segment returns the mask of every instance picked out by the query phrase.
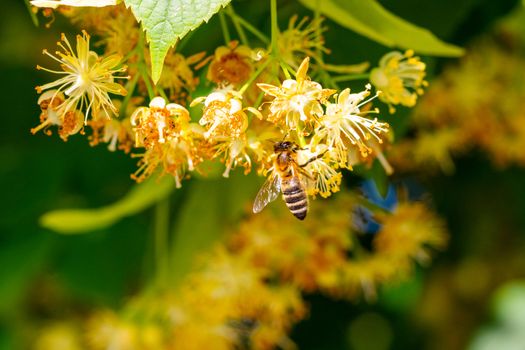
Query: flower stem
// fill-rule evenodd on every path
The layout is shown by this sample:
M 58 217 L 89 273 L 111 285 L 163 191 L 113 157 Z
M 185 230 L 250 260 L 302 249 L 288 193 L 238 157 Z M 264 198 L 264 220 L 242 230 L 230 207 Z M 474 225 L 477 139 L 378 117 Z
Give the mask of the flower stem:
M 241 17 L 236 14 L 237 13 L 233 13 L 228 15 L 233 16 L 234 16 L 237 22 L 240 24 L 247 30 L 263 42 L 263 43 L 267 44 L 271 43 L 267 36 Z
M 219 12 L 219 16 L 221 27 L 226 45 L 227 45 L 231 42 L 231 38 L 227 23 L 226 22 L 223 11 L 221 11 Z
M 278 38 L 279 32 L 277 14 L 277 0 L 271 0 L 271 47 L 272 53 L 276 58 L 278 55 Z
M 154 234 L 155 244 L 155 256 L 157 275 L 157 281 L 160 286 L 166 286 L 168 282 L 169 262 L 169 237 L 168 233 L 169 229 L 169 196 L 156 203 L 155 210 L 155 230 Z
M 39 23 L 38 18 L 35 12 L 33 12 L 32 8 L 29 2 L 29 0 L 25 0 L 25 3 L 30 14 L 30 16 L 34 25 L 37 27 L 38 27 Z
M 272 60 L 273 59 L 268 59 L 263 63 L 262 63 L 260 67 L 257 70 L 250 78 L 241 88 L 239 91 L 239 93 L 243 94 L 247 89 L 255 80 L 264 70 Z
M 336 82 L 348 81 L 359 80 L 367 80 L 370 78 L 370 74 L 368 73 L 365 73 L 361 74 L 353 74 L 343 75 L 332 78 L 333 81 Z
M 291 79 L 291 76 L 289 71 L 287 67 L 286 66 L 283 61 L 280 61 L 279 63 L 284 74 L 286 79 Z
M 154 98 L 155 97 L 155 93 L 151 82 L 150 79 L 146 65 L 143 61 L 138 64 L 138 70 L 145 84 L 150 100 Z
M 315 5 L 314 17 L 314 21 L 317 23 L 315 31 L 317 32 L 315 34 L 318 41 L 316 46 L 316 51 L 317 59 L 321 61 L 323 61 L 323 52 L 321 48 L 322 46 L 321 23 L 321 14 L 320 12 L 321 2 L 320 0 L 316 0 Z
M 234 25 L 238 35 L 242 44 L 248 46 L 249 44 L 245 33 L 244 30 L 238 20 L 238 16 L 236 16 L 235 12 L 232 5 L 230 4 L 226 9 L 227 13 L 230 17 Z
M 121 117 L 125 117 L 126 115 L 126 111 L 127 107 L 136 87 L 140 74 L 136 74 L 132 79 L 128 81 L 126 88 L 127 92 L 127 94 L 124 98 L 119 112 L 119 116 Z
M 139 36 L 139 41 L 137 46 L 138 50 L 137 52 L 139 57 L 137 64 L 137 69 L 141 77 L 145 84 L 150 100 L 154 98 L 155 96 L 154 90 L 150 80 L 150 76 L 148 70 L 144 57 L 144 31 L 141 31 L 141 34 Z

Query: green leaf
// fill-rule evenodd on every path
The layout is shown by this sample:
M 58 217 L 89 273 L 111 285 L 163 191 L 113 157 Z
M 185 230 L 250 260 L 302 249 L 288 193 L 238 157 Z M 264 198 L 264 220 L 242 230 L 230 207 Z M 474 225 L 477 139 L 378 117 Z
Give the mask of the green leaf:
M 135 186 L 131 191 L 118 201 L 110 205 L 104 207 L 93 209 L 69 209 L 52 211 L 45 214 L 40 218 L 40 224 L 44 227 L 63 234 L 72 234 L 85 233 L 110 226 L 124 217 L 140 212 L 171 193 L 175 186 L 173 179 L 169 176 L 165 176 L 159 180 L 158 178 L 151 178 L 144 182 Z
M 41 270 L 53 247 L 52 235 L 33 235 L 25 237 L 19 237 L 13 241 L 3 242 L 0 248 L 0 279 L 2 282 L 0 285 L 0 314 L 4 314 L 11 311 L 15 311 L 20 302 L 26 295 L 26 291 L 37 273 Z
M 387 196 L 389 188 L 390 182 L 389 184 L 389 179 L 384 169 L 378 160 L 375 160 L 372 166 L 371 173 L 371 177 L 375 184 L 378 192 L 383 199 Z
M 326 0 L 322 1 L 314 0 L 299 0 L 308 8 L 315 10 L 318 2 L 320 12 L 337 23 L 360 34 L 384 45 L 390 47 L 396 47 L 406 49 L 412 49 L 418 53 L 427 55 L 456 57 L 464 53 L 463 49 L 454 45 L 443 42 L 428 30 L 412 24 L 393 14 L 384 8 L 376 0 Z
M 232 0 L 124 0 L 127 7 L 130 7 L 137 20 L 142 23 L 147 39 L 150 44 L 150 48 L 152 67 L 152 78 L 155 83 L 159 80 L 162 70 L 164 59 L 169 48 L 175 44 L 177 40 L 183 37 L 190 31 L 195 29 L 201 24 L 208 21 L 212 15 L 219 11 L 221 7 L 225 6 Z

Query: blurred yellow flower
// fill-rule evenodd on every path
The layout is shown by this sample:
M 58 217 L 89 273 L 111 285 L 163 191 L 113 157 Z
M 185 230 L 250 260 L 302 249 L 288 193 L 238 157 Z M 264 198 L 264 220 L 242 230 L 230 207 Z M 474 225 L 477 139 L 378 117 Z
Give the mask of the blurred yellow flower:
M 199 79 L 194 74 L 194 69 L 200 68 L 202 64 L 206 62 L 204 58 L 206 54 L 202 52 L 186 57 L 179 53 L 170 50 L 167 55 L 164 64 L 163 70 L 158 84 L 169 91 L 169 98 L 173 101 L 181 103 L 186 102 L 189 96 L 188 94 L 194 91 L 199 83 Z
M 83 350 L 80 331 L 72 322 L 67 322 L 55 322 L 43 327 L 40 331 L 36 339 L 32 349 L 37 350 Z
M 374 241 L 374 246 L 378 254 L 384 255 L 387 260 L 396 261 L 404 261 L 411 264 L 411 259 L 415 260 L 420 263 L 426 263 L 430 260 L 429 248 L 442 248 L 447 244 L 448 238 L 446 232 L 444 222 L 429 210 L 423 203 L 414 202 L 412 203 L 401 203 L 396 207 L 391 215 L 384 215 L 378 216 L 382 226 Z
M 280 33 L 278 40 L 278 46 L 280 55 L 285 62 L 293 68 L 297 69 L 305 57 L 311 57 L 319 61 L 318 52 L 329 53 L 329 50 L 324 45 L 324 39 L 321 34 L 327 29 L 323 27 L 323 18 L 310 20 L 307 16 L 298 21 L 298 15 L 294 15 L 290 19 L 287 29 Z
M 208 80 L 212 81 L 222 86 L 232 85 L 234 86 L 238 86 L 247 81 L 253 71 L 253 63 L 255 55 L 251 48 L 243 45 L 239 45 L 237 41 L 231 41 L 228 46 L 221 46 L 216 49 L 212 61 L 209 66 L 207 76 Z
M 423 87 L 427 86 L 427 82 L 424 80 L 426 65 L 420 61 L 419 57 L 414 56 L 414 53 L 411 49 L 403 53 L 396 51 L 389 52 L 380 59 L 379 66 L 373 69 L 370 74 L 370 81 L 376 88 L 382 92 L 379 97 L 381 100 L 389 105 L 391 114 L 395 111 L 394 105 L 401 105 L 409 107 L 413 107 L 417 101 L 417 96 L 423 94 Z

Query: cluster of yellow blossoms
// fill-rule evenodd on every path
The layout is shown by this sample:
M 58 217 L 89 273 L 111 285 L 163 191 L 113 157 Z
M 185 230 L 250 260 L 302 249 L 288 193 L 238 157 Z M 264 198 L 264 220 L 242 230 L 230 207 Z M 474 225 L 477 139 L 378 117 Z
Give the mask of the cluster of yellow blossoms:
M 219 244 L 201 259 L 178 287 L 167 291 L 149 292 L 127 303 L 119 314 L 109 310 L 97 311 L 76 328 L 71 326 L 69 332 L 70 342 L 78 345 L 67 349 L 111 349 L 116 350 L 153 349 L 263 349 L 295 349 L 294 344 L 288 337 L 291 327 L 308 315 L 308 308 L 302 294 L 321 293 L 332 297 L 356 300 L 362 293 L 368 299 L 375 299 L 378 286 L 401 280 L 414 268 L 414 262 L 427 263 L 431 250 L 444 247 L 448 238 L 442 221 L 422 203 L 401 203 L 390 213 L 375 213 L 374 218 L 382 226 L 375 235 L 371 249 L 360 243 L 359 237 L 370 234 L 357 231 L 354 223 L 355 211 L 359 206 L 359 198 L 345 191 L 332 201 L 318 201 L 314 202 L 313 220 L 299 222 L 283 210 L 268 210 L 244 220 L 224 244 Z M 43 330 L 37 343 L 43 344 L 39 349 L 48 350 L 61 341 L 50 327 Z M 54 325 L 63 331 L 63 322 Z M 346 211 L 332 210 L 334 206 Z M 78 329 L 86 329 L 84 336 Z
M 41 124 L 31 132 L 43 129 L 50 133 L 49 125 L 59 125 L 59 135 L 65 140 L 73 134 L 84 131 L 86 125 L 93 130 L 88 136 L 92 144 L 107 143 L 110 150 L 121 149 L 139 158 L 139 169 L 131 176 L 140 182 L 159 170 L 174 177 L 177 187 L 194 171 L 205 173 L 204 161 L 220 159 L 224 164 L 223 176 L 228 177 L 231 170 L 242 166 L 247 174 L 255 164 L 259 173 L 264 174 L 271 170 L 273 157 L 272 143 L 285 138 L 299 145 L 298 158 L 300 162 L 315 158 L 304 169 L 312 180 L 307 193 L 327 197 L 338 190 L 342 178 L 341 169 L 351 169 L 354 165 L 379 158 L 389 174 L 392 170 L 382 154 L 381 148 L 389 130 L 389 124 L 369 116 L 380 112 L 369 103 L 377 96 L 388 104 L 412 106 L 425 83 L 423 79 L 425 66 L 412 52 L 387 54 L 370 74 L 370 81 L 381 89 L 372 97 L 370 83 L 363 92 L 353 93 L 348 88 L 338 92 L 308 78 L 309 57 L 297 61 L 298 55 L 310 54 L 319 62 L 318 51 L 325 51 L 320 35 L 322 20 L 309 21 L 292 18 L 289 28 L 278 37 L 280 60 L 263 49 L 253 49 L 234 41 L 217 49 L 214 55 L 206 59 L 204 52 L 187 58 L 171 50 L 167 57 L 165 69 L 158 85 L 154 86 L 146 71 L 148 51 L 138 26 L 129 20 L 130 14 L 123 6 L 94 11 L 64 10 L 75 22 L 82 23 L 102 38 L 107 51 L 118 52 L 101 59 L 89 46 L 90 38 L 86 32 L 77 37 L 76 53 L 63 34 L 58 58 L 45 52 L 60 63 L 63 71 L 49 71 L 65 77 L 36 88 L 40 92 Z M 193 71 L 209 64 L 206 78 L 215 85 L 207 96 L 191 98 L 199 82 Z M 127 69 L 130 78 L 125 86 L 114 81 Z M 150 97 L 149 107 L 137 107 L 145 93 Z M 127 96 L 122 100 L 112 100 L 109 94 Z M 202 104 L 202 112 L 189 108 Z M 168 97 L 178 102 L 169 104 Z M 328 66 L 321 63 L 315 69 Z M 290 71 L 295 73 L 295 79 L 290 77 Z
M 453 156 L 458 156 L 476 148 L 487 154 L 493 164 L 499 167 L 514 165 L 525 166 L 525 104 L 523 98 L 525 91 L 525 62 L 516 42 L 513 51 L 501 46 L 501 41 L 490 38 L 484 38 L 474 45 L 457 65 L 447 67 L 441 76 L 433 84 L 428 93 L 415 110 L 412 122 L 415 137 L 402 139 L 389 153 L 389 158 L 400 171 L 411 171 L 423 169 L 438 169 L 450 174 L 454 169 Z M 500 100 L 503 93 L 505 97 L 504 103 Z

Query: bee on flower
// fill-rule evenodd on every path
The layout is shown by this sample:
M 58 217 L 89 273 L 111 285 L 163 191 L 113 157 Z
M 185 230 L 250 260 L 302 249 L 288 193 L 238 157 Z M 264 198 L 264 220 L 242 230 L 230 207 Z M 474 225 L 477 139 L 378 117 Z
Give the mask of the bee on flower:
M 62 71 L 57 71 L 37 66 L 38 69 L 57 74 L 63 77 L 53 82 L 35 87 L 38 93 L 54 90 L 53 96 L 45 95 L 46 99 L 53 108 L 51 113 L 56 115 L 51 116 L 49 110 L 44 121 L 37 127 L 31 130 L 34 133 L 50 124 L 62 125 L 69 135 L 80 130 L 76 123 L 78 116 L 82 114 L 85 123 L 91 112 L 96 113 L 103 112 L 109 115 L 117 115 L 118 111 L 108 94 L 126 95 L 126 91 L 123 86 L 115 82 L 115 74 L 125 71 L 125 67 L 116 68 L 120 65 L 121 57 L 117 55 L 112 55 L 101 59 L 95 52 L 89 50 L 90 36 L 84 31 L 82 36 L 77 35 L 76 53 L 64 34 L 58 44 L 62 51 L 58 51 L 53 55 L 44 49 L 44 53 L 60 64 Z
M 421 62 L 419 57 L 415 56 L 413 50 L 408 50 L 404 53 L 396 51 L 389 52 L 380 59 L 379 66 L 373 69 L 370 74 L 370 82 L 379 90 L 383 93 L 379 96 L 380 100 L 388 104 L 391 113 L 395 112 L 394 105 L 401 105 L 409 107 L 414 107 L 418 96 L 423 94 L 423 88 L 429 84 L 424 80 L 426 67 L 425 63 Z
M 325 89 L 318 83 L 310 80 L 306 75 L 309 67 L 309 59 L 307 56 L 303 61 L 297 71 L 296 79 L 288 79 L 284 81 L 280 87 L 262 83 L 257 84 L 260 89 L 273 98 L 269 107 L 269 113 L 267 120 L 280 126 L 287 130 L 291 130 L 302 131 L 307 126 L 315 125 L 324 114 L 322 105 L 336 90 Z

